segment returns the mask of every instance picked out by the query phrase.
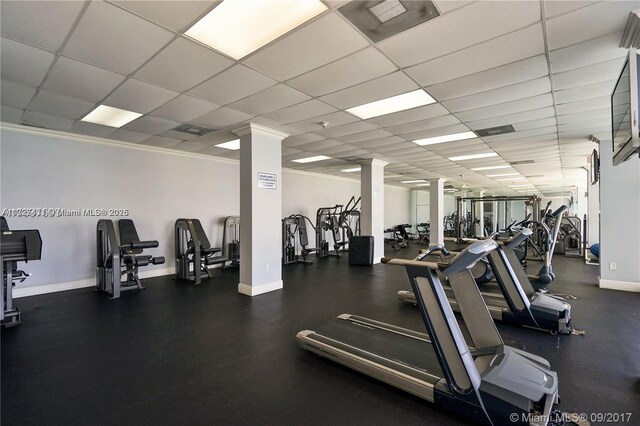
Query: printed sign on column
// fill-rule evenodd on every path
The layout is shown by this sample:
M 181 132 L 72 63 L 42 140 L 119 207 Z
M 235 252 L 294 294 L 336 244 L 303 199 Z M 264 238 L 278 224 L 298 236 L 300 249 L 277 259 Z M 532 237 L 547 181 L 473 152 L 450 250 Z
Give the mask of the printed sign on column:
M 275 174 L 266 173 L 262 172 L 258 172 L 258 188 L 266 189 L 270 189 L 274 190 L 277 189 L 277 175 Z

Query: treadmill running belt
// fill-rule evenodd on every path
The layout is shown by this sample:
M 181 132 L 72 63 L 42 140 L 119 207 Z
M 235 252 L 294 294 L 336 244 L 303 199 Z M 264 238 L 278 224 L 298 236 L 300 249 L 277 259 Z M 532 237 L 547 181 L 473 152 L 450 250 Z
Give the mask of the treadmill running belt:
M 410 367 L 440 378 L 444 376 L 431 343 L 381 329 L 341 319 L 336 319 L 315 330 L 316 334 L 345 344 Z

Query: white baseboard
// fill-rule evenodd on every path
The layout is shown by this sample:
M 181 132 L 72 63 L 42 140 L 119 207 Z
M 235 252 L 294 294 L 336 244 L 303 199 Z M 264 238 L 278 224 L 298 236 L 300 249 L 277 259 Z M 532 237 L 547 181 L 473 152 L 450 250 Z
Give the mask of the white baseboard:
M 18 298 L 57 292 L 91 287 L 95 286 L 95 277 L 67 282 L 40 285 L 25 287 L 15 287 L 13 290 L 13 298 Z M 152 269 L 145 271 L 140 271 L 139 275 L 141 279 L 150 278 L 160 276 L 171 275 L 175 273 L 175 267 L 167 267 L 169 268 L 156 269 Z
M 599 287 L 605 289 L 609 289 L 625 291 L 636 292 L 640 292 L 640 283 L 620 281 L 608 280 L 599 279 Z
M 283 280 L 279 280 L 255 286 L 239 283 L 238 286 L 238 292 L 250 296 L 254 296 L 273 291 L 283 289 Z

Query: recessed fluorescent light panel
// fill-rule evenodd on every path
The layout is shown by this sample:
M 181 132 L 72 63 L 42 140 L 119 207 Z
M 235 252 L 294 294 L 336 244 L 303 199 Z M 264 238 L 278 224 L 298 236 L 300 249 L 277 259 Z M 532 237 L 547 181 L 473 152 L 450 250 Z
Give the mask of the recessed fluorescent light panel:
M 514 177 L 510 178 L 507 178 L 495 179 L 496 182 L 501 181 L 512 181 L 521 180 L 525 180 L 525 178 L 523 177 Z
M 401 183 L 408 184 L 413 183 L 417 183 L 426 182 L 426 180 L 424 179 L 421 179 L 417 180 L 411 180 L 401 181 Z
M 236 150 L 240 149 L 240 141 L 241 140 L 238 139 L 215 145 L 217 147 L 232 150 Z
M 414 186 L 419 187 L 425 187 L 430 186 L 430 183 L 423 183 L 421 184 L 417 184 Z
M 394 96 L 365 104 L 347 109 L 346 111 L 362 119 L 367 119 L 409 109 L 434 103 L 436 102 L 432 97 L 423 90 L 418 90 Z
M 118 128 L 119 128 L 140 117 L 142 114 L 126 110 L 111 107 L 104 105 L 100 105 L 80 120 L 82 121 L 97 124 Z
M 501 174 L 497 174 L 487 175 L 485 176 L 489 178 L 496 177 L 515 176 L 516 176 L 520 175 L 518 174 L 520 173 L 503 173 Z M 472 170 L 474 170 L 473 168 Z
M 511 168 L 511 166 L 509 165 L 505 165 L 503 166 L 491 166 L 472 168 L 469 170 L 474 171 L 482 171 L 491 170 L 504 169 Z
M 361 169 L 360 167 L 356 167 L 354 168 L 344 169 L 340 171 L 350 173 L 353 172 L 357 172 L 361 171 Z
M 327 156 L 321 155 L 318 156 L 315 156 L 292 160 L 293 162 L 302 163 L 307 163 L 325 160 L 332 158 Z
M 224 0 L 189 29 L 184 34 L 237 60 L 244 57 L 316 16 L 325 11 L 327 7 L 319 0 L 288 0 L 266 1 L 242 0 Z
M 528 187 L 532 187 L 535 185 L 529 184 L 519 184 L 517 185 L 510 185 L 507 187 L 512 188 L 521 188 Z
M 485 153 L 469 155 L 459 156 L 447 158 L 451 161 L 460 161 L 478 159 L 489 158 L 498 156 L 498 154 L 494 152 L 495 153 Z
M 422 146 L 426 145 L 430 145 L 448 142 L 463 140 L 472 138 L 476 138 L 477 136 L 474 132 L 468 131 L 470 132 L 465 132 L 453 134 L 434 137 L 416 140 L 412 141 L 416 144 Z

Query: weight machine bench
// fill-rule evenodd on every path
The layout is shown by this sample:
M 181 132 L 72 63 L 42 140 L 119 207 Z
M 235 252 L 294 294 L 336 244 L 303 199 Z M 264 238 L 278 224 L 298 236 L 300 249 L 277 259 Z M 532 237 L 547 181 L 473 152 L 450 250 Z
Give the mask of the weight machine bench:
M 4 217 L 0 217 L 0 232 L 2 233 L 0 241 L 0 274 L 3 278 L 3 287 L 0 293 L 0 301 L 2 305 L 2 309 L 0 312 L 0 324 L 4 327 L 12 327 L 20 324 L 21 322 L 19 309 L 13 303 L 12 289 L 16 282 L 23 282 L 30 274 L 17 269 L 17 262 L 27 262 L 30 260 L 40 260 L 42 243 L 39 230 L 10 230 Z
M 215 254 L 221 252 L 222 248 L 216 247 L 212 247 L 200 222 L 198 219 L 193 219 L 179 218 L 175 224 L 175 243 L 176 275 L 177 279 L 190 281 L 196 284 L 200 284 L 203 274 L 206 279 L 212 277 L 208 267 L 213 265 L 220 264 L 224 265 L 228 259 L 224 256 Z
M 119 232 L 117 234 L 113 220 L 107 219 L 98 220 L 97 229 L 97 259 L 96 282 L 97 290 L 110 294 L 112 299 L 120 297 L 122 291 L 137 289 L 144 289 L 139 279 L 138 269 L 151 264 L 155 265 L 164 264 L 165 258 L 161 256 L 154 257 L 150 255 L 142 255 L 144 249 L 159 247 L 159 242 L 155 240 L 149 241 L 140 241 L 134 223 L 129 219 L 122 219 L 118 221 Z M 122 276 L 126 276 L 126 280 L 122 282 Z

